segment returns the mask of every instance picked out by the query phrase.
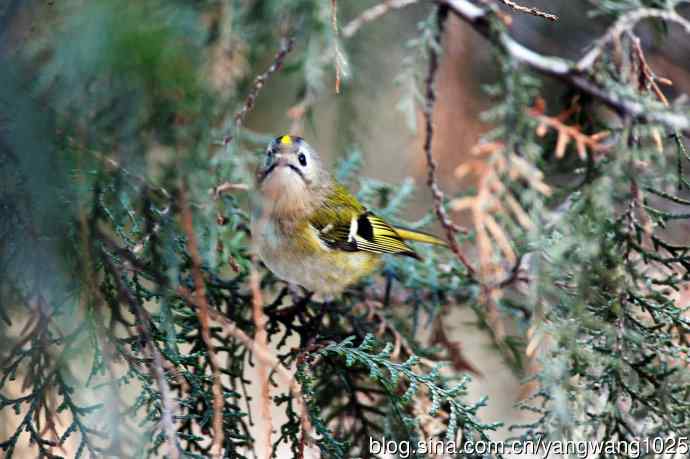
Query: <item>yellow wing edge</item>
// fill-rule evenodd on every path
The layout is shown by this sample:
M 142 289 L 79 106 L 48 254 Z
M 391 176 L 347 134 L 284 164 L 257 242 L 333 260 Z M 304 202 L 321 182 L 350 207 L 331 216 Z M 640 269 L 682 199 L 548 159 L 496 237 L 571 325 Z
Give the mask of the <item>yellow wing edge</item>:
M 404 240 L 408 240 L 418 242 L 431 244 L 438 245 L 447 246 L 447 242 L 433 235 L 423 232 L 402 228 L 397 227 L 393 227 L 400 237 Z

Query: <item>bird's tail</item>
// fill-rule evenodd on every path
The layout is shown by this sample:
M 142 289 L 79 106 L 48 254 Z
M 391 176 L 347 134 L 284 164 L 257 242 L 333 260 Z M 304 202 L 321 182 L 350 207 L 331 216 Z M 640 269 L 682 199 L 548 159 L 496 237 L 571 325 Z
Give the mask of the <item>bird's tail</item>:
M 425 243 L 432 244 L 447 246 L 447 243 L 443 240 L 433 235 L 427 233 L 409 229 L 405 228 L 395 227 L 394 229 L 403 240 L 407 240 Z

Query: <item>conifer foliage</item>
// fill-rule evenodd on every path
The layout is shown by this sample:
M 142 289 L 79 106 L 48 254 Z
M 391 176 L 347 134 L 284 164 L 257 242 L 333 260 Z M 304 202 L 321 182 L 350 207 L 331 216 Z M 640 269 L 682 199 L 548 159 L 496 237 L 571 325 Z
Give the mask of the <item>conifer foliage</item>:
M 253 451 L 338 458 L 371 457 L 370 438 L 415 441 L 438 439 L 464 444 L 492 439 L 499 424 L 483 421 L 482 408 L 493 400 L 468 396 L 468 381 L 482 366 L 466 360 L 459 345 L 448 336 L 444 321 L 452 308 L 471 307 L 508 365 L 524 380 L 526 424 L 509 426 L 517 439 L 648 441 L 650 457 L 660 456 L 659 439 L 681 453 L 690 433 L 690 315 L 689 164 L 690 106 L 652 66 L 639 27 L 648 26 L 663 48 L 690 34 L 689 1 L 597 0 L 582 2 L 604 26 L 577 61 L 541 55 L 513 38 L 510 21 L 520 14 L 545 23 L 565 20 L 549 12 L 505 0 L 389 1 L 378 4 L 313 0 L 243 2 L 158 0 L 65 2 L 10 1 L 0 9 L 0 99 L 3 108 L 0 123 L 0 449 L 4 457 L 253 457 Z M 264 146 L 276 133 L 245 128 L 247 117 L 262 100 L 261 91 L 282 77 L 298 82 L 293 106 L 278 107 L 297 134 L 309 124 L 316 102 L 329 97 L 348 98 L 347 87 L 359 70 L 348 61 L 349 39 L 387 15 L 405 14 L 412 3 L 426 16 L 411 33 L 398 80 L 404 93 L 398 106 L 412 122 L 423 113 L 421 157 L 426 158 L 429 211 L 420 221 L 405 221 L 404 207 L 415 187 L 409 180 L 393 185 L 361 176 L 362 154 L 351 147 L 334 174 L 382 217 L 413 229 L 437 222 L 451 249 L 420 247 L 421 263 L 387 257 L 381 271 L 328 302 L 276 279 L 253 255 L 249 218 L 253 172 Z M 482 89 L 493 106 L 482 116 L 491 129 L 473 150 L 478 159 L 459 165 L 455 177 L 476 179 L 476 186 L 455 196 L 440 188 L 433 149 L 434 106 L 442 96 L 435 83 L 451 16 L 483 35 L 498 72 Z M 500 452 L 458 453 L 458 457 L 498 457 Z M 458 225 L 456 210 L 469 213 L 466 229 Z

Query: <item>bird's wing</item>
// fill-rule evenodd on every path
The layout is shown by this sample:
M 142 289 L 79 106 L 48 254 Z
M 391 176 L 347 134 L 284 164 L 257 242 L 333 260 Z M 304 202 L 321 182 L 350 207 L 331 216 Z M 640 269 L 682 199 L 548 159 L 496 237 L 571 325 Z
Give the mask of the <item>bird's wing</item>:
M 312 214 L 310 218 L 310 223 L 318 232 L 320 238 L 329 248 L 352 252 L 361 251 L 373 253 L 394 253 L 419 258 L 416 252 L 405 243 L 403 239 L 394 228 L 379 217 L 370 212 L 352 196 L 346 188 L 341 185 L 336 185 L 326 197 L 323 206 Z

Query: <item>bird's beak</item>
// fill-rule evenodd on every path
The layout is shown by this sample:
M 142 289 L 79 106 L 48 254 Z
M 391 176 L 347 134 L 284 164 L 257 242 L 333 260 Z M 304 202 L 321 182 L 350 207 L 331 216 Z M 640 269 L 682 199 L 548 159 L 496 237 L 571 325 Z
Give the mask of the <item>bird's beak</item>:
M 289 164 L 289 159 L 287 155 L 283 154 L 276 154 L 275 159 L 275 163 L 277 167 L 281 167 L 288 166 Z
M 266 170 L 264 172 L 259 181 L 262 182 L 277 169 L 284 167 L 291 167 L 289 162 L 289 158 L 287 154 L 276 152 L 272 163 L 270 167 Z

